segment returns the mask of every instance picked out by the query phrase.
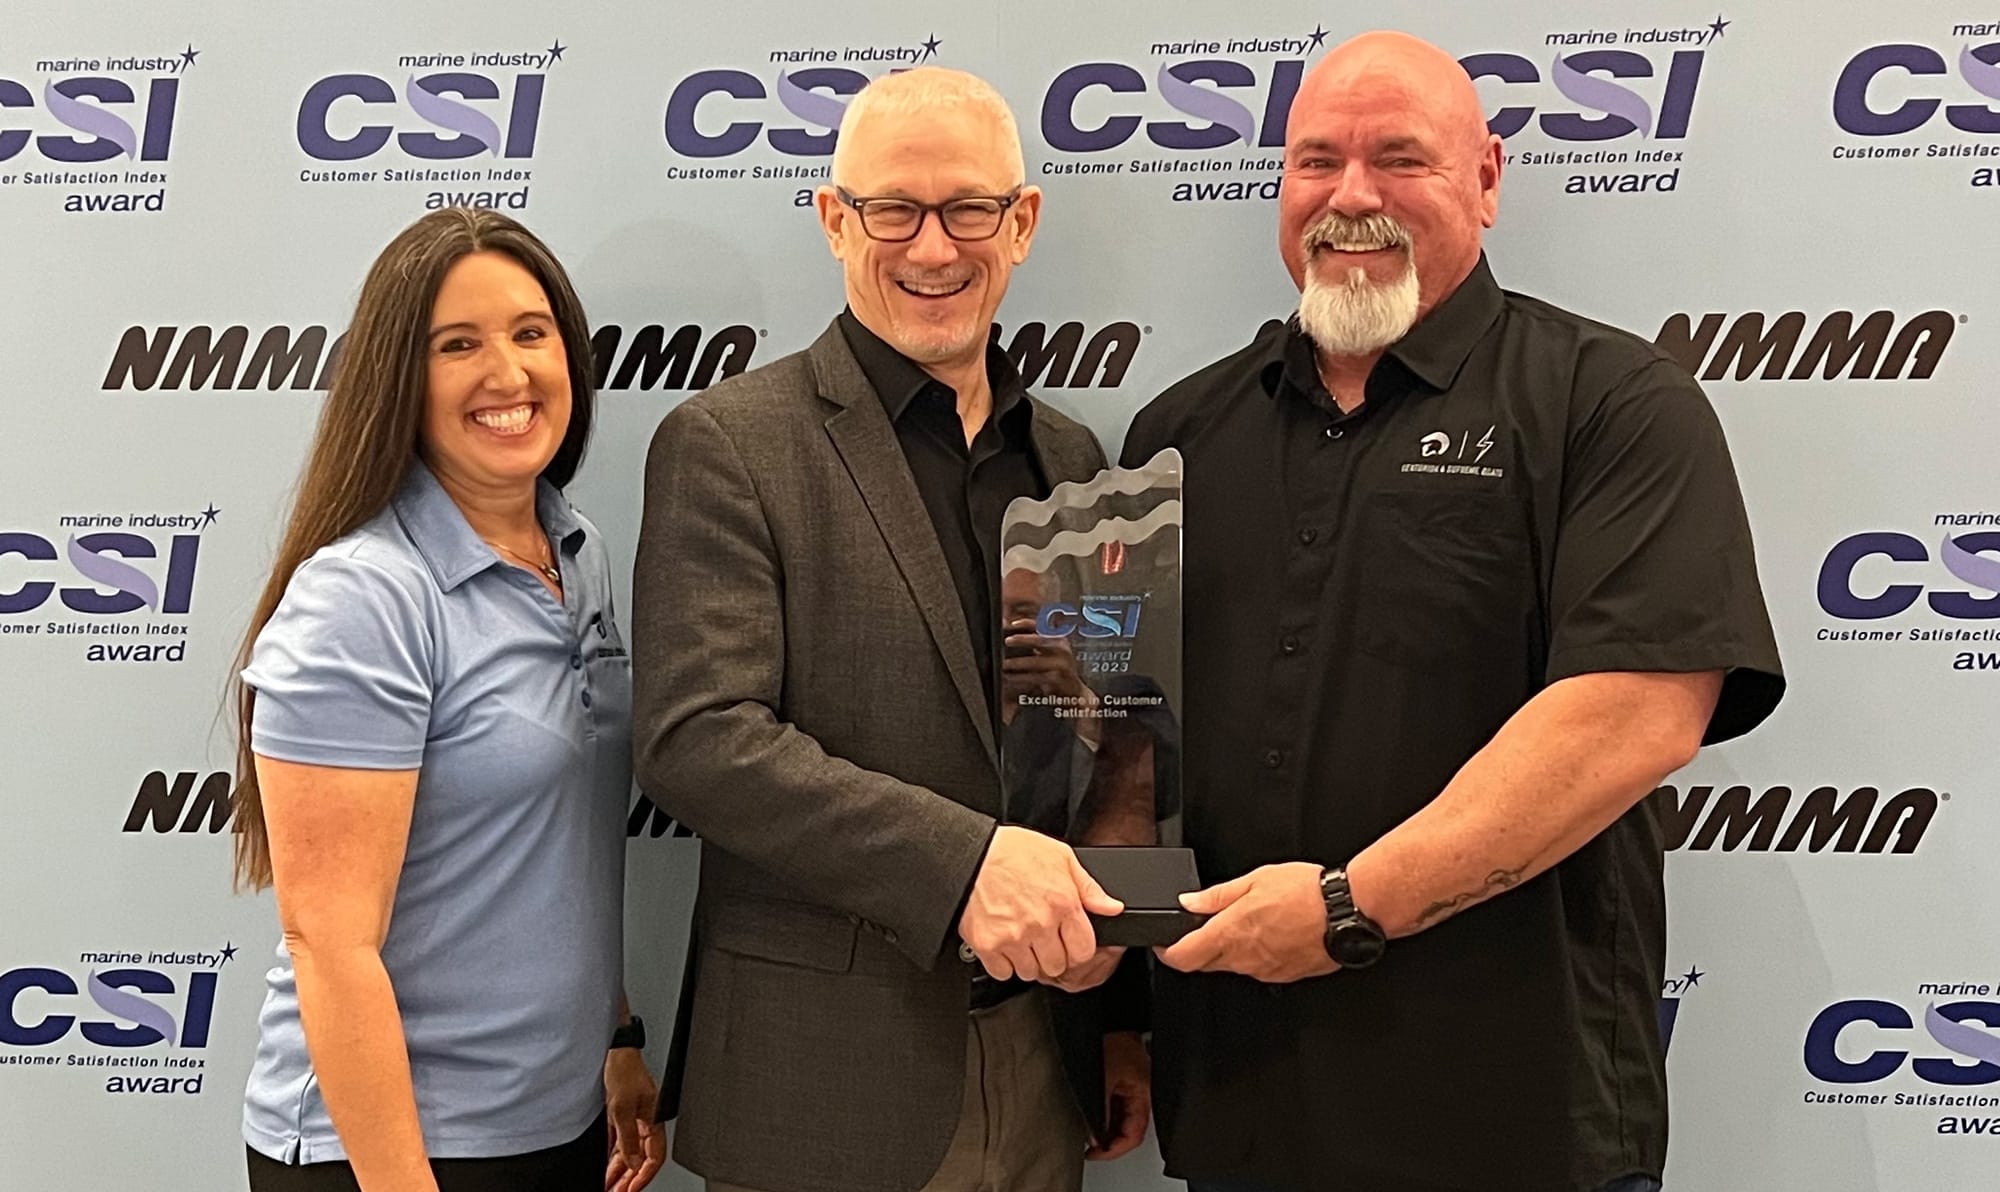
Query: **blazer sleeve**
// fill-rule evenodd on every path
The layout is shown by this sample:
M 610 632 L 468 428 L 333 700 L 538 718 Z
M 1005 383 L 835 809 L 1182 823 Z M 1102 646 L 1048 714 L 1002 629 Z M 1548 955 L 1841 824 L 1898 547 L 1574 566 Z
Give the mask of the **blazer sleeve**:
M 931 970 L 955 927 L 962 898 L 982 861 L 996 821 L 923 787 L 830 756 L 815 739 L 778 716 L 786 652 L 782 565 L 752 475 L 726 431 L 706 408 L 693 401 L 670 412 L 655 434 L 647 464 L 642 524 L 634 571 L 633 621 L 635 778 L 654 802 L 708 841 L 780 878 L 813 900 L 857 915 L 883 928 L 883 937 L 922 969 Z

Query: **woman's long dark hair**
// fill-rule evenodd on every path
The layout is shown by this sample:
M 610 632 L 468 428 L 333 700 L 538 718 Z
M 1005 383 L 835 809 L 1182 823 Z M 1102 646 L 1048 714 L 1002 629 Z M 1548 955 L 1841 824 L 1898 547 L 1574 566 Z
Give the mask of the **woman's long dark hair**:
M 563 340 L 571 388 L 571 412 L 566 434 L 541 475 L 558 488 L 566 486 L 582 459 L 592 423 L 594 383 L 589 329 L 582 307 L 562 266 L 538 238 L 508 216 L 484 209 L 448 208 L 426 215 L 397 236 L 371 265 L 340 353 L 290 517 L 269 578 L 256 605 L 237 656 L 231 695 L 237 724 L 236 782 L 232 796 L 235 828 L 234 867 L 236 888 L 263 889 L 272 882 L 271 858 L 250 739 L 255 692 L 239 675 L 298 567 L 317 550 L 355 530 L 386 508 L 414 460 L 426 403 L 429 330 L 436 295 L 447 272 L 461 258 L 484 250 L 507 254 L 533 275 L 542 287 Z

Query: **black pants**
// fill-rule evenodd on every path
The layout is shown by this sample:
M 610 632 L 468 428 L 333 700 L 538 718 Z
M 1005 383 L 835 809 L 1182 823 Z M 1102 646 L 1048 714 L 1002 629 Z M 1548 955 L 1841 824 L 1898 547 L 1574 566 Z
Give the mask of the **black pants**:
M 521 1155 L 492 1158 L 432 1160 L 431 1164 L 440 1192 L 601 1192 L 609 1156 L 606 1118 L 601 1115 L 591 1126 L 569 1143 Z M 287 1166 L 246 1147 L 250 1192 L 358 1192 L 358 1184 L 347 1161 L 339 1161 Z

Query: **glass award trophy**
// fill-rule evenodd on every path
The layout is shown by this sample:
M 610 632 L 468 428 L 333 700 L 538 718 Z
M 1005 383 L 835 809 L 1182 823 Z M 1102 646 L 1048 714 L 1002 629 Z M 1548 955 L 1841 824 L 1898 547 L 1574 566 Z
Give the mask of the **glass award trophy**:
M 1003 820 L 1065 839 L 1100 885 L 1127 908 L 1121 916 L 1091 916 L 1099 943 L 1132 947 L 1165 946 L 1199 925 L 1202 918 L 1180 908 L 1178 896 L 1199 887 L 1192 851 L 1181 846 L 1181 776 L 1178 716 L 1182 690 L 1182 458 L 1170 447 L 1138 469 L 1108 468 L 1091 481 L 1060 483 L 1046 500 L 1015 499 L 1006 510 L 1001 533 L 1001 599 L 1000 740 Z

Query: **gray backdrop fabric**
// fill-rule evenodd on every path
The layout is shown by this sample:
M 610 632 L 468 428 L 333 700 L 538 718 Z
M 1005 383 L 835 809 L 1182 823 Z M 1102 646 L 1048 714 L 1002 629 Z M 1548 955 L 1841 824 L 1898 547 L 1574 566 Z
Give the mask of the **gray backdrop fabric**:
M 2000 1113 L 1995 715 L 2000 705 L 2000 495 L 1994 484 L 2000 192 L 2000 14 L 1941 2 L 1652 4 L 1392 2 L 1367 11 L 1293 3 L 753 4 L 423 5 L 76 4 L 14 0 L 0 23 L 0 811 L 0 1185 L 178 1191 L 241 1187 L 240 1097 L 276 927 L 270 899 L 229 893 L 224 690 L 230 658 L 272 554 L 338 337 L 372 254 L 429 205 L 482 201 L 523 217 L 569 264 L 593 319 L 605 382 L 595 443 L 571 495 L 602 526 L 623 577 L 633 555 L 644 445 L 661 415 L 695 388 L 806 345 L 842 299 L 806 197 L 825 176 L 843 96 L 880 71 L 933 61 L 989 76 L 1015 105 L 1045 222 L 999 318 L 1037 391 L 1096 430 L 1114 456 L 1132 412 L 1171 381 L 1236 347 L 1295 300 L 1275 253 L 1275 194 L 1285 108 L 1304 68 L 1346 35 L 1400 26 L 1444 44 L 1472 70 L 1509 155 L 1490 255 L 1502 283 L 1671 344 L 1703 380 L 1731 437 L 1792 687 L 1776 717 L 1749 738 L 1707 751 L 1660 794 L 1670 811 L 1672 1186 L 1679 1192 L 1988 1188 Z M 663 1057 L 693 883 L 694 848 L 635 799 L 629 890 L 629 987 Z M 1164 1188 L 1151 1147 L 1090 1175 L 1095 1189 Z

